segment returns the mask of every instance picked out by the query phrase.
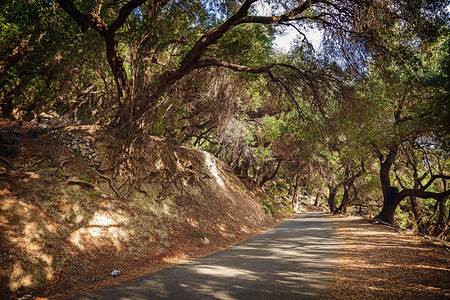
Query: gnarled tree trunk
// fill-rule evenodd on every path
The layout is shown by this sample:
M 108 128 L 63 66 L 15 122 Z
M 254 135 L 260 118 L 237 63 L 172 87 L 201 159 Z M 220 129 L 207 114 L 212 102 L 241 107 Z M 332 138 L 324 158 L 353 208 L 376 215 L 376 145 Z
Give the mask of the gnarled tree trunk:
M 339 183 L 338 185 L 333 188 L 331 185 L 328 186 L 330 193 L 328 197 L 328 202 L 329 208 L 331 213 L 335 213 L 337 211 L 336 200 L 336 195 L 341 184 L 343 183 Z
M 398 193 L 398 189 L 391 186 L 390 175 L 390 171 L 393 164 L 397 155 L 398 149 L 398 145 L 390 149 L 388 153 L 385 158 L 381 153 L 378 153 L 379 158 L 380 162 L 380 180 L 382 188 L 383 196 L 383 207 L 381 211 L 376 218 L 382 221 L 392 224 L 394 221 L 395 211 L 400 202 L 396 200 L 395 194 Z

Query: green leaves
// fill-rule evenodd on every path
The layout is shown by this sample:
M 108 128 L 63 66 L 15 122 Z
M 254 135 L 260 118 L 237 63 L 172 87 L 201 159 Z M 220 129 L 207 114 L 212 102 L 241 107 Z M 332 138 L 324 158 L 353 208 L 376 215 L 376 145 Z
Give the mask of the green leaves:
M 261 24 L 243 24 L 242 26 L 235 27 L 231 30 L 222 38 L 218 42 L 219 49 L 218 49 L 217 54 L 221 57 L 226 57 L 228 62 L 233 62 L 251 66 L 258 66 L 263 65 L 271 61 L 272 55 L 272 43 L 274 38 L 269 27 Z

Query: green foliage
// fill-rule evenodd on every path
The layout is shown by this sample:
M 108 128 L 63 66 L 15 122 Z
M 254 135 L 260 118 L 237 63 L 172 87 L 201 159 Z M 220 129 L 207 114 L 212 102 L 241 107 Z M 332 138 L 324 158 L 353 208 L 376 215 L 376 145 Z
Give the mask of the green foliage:
M 231 62 L 236 62 L 251 66 L 258 66 L 271 60 L 272 53 L 273 31 L 269 26 L 258 24 L 245 24 L 242 26 L 234 27 L 231 31 L 226 34 L 223 38 L 219 40 L 218 44 L 220 48 L 220 56 L 225 57 Z
M 198 239 L 196 238 L 200 239 L 205 238 L 205 234 L 201 231 L 193 231 L 192 236 L 192 237 Z
M 276 215 L 276 210 L 273 206 L 268 200 L 264 199 L 262 199 L 262 203 L 265 210 L 265 213 L 268 214 L 270 213 L 272 215 Z
M 101 198 L 101 196 L 98 191 L 90 191 L 89 194 L 90 198 L 95 201 L 96 200 L 102 199 Z
M 130 104 L 130 116 L 139 115 L 133 122 L 137 141 L 146 134 L 154 134 L 180 140 L 185 144 L 208 150 L 229 163 L 238 174 L 253 176 L 254 181 L 263 182 L 273 173 L 278 162 L 282 162 L 277 175 L 289 185 L 300 184 L 306 189 L 317 191 L 343 182 L 364 167 L 367 171 L 354 185 L 353 196 L 358 194 L 358 201 L 374 201 L 381 198 L 375 178 L 378 173 L 376 160 L 393 148 L 406 148 L 396 159 L 391 182 L 407 187 L 414 185 L 414 173 L 448 171 L 449 131 L 449 29 L 441 1 L 388 2 L 386 6 L 371 1 L 322 3 L 307 10 L 296 26 L 301 32 L 306 28 L 318 28 L 325 31 L 323 49 L 315 52 L 299 39 L 290 53 L 277 53 L 272 49 L 277 27 L 264 24 L 243 22 L 220 35 L 218 40 L 207 46 L 195 62 L 204 59 L 215 59 L 255 68 L 267 66 L 274 62 L 282 63 L 261 74 L 236 73 L 222 68 L 184 69 L 173 82 L 161 76 L 174 73 L 204 34 L 222 23 L 240 8 L 241 1 L 181 1 L 170 1 L 160 10 L 151 8 L 153 1 L 136 7 L 116 33 L 117 51 L 126 73 L 126 105 Z M 106 58 L 105 39 L 93 29 L 83 30 L 56 2 L 37 0 L 11 0 L 0 5 L 0 83 L 1 115 L 6 118 L 31 120 L 40 112 L 53 109 L 77 122 L 115 123 L 121 107 L 112 70 Z M 108 25 L 115 20 L 126 1 L 73 1 L 81 13 L 96 14 Z M 275 2 L 273 8 L 291 9 L 298 1 Z M 338 7 L 349 14 L 346 21 L 333 17 Z M 274 214 L 274 207 L 270 202 L 262 200 L 266 212 Z M 436 182 L 429 188 L 433 191 L 442 191 L 442 183 Z M 153 98 L 151 94 L 161 86 L 167 88 Z M 385 8 L 397 8 L 395 17 Z M 359 18 L 368 11 L 373 18 Z M 248 16 L 254 16 L 256 12 L 253 5 Z M 420 157 L 414 163 L 408 162 L 413 156 Z M 87 173 L 82 180 L 91 180 Z
M 109 70 L 102 54 L 103 47 L 98 36 L 90 32 L 82 33 L 79 28 L 65 13 L 58 9 L 55 3 L 44 1 L 25 1 L 19 0 L 0 5 L 0 25 L 2 29 L 0 35 L 1 42 L 0 47 L 0 65 L 6 68 L 7 72 L 3 73 L 5 69 L 0 68 L 2 79 L 0 95 L 5 101 L 2 106 L 1 115 L 8 117 L 15 110 L 14 118 L 31 118 L 28 114 L 51 110 L 55 110 L 62 114 L 68 114 L 76 107 L 82 115 L 87 109 L 92 110 L 99 97 L 109 92 L 105 91 Z M 86 90 L 93 93 L 93 96 L 86 96 Z M 86 103 L 85 97 L 91 97 L 90 102 Z M 79 109 L 82 104 L 84 109 Z M 103 103 L 107 102 L 102 98 Z M 103 94 L 98 91 L 103 90 Z

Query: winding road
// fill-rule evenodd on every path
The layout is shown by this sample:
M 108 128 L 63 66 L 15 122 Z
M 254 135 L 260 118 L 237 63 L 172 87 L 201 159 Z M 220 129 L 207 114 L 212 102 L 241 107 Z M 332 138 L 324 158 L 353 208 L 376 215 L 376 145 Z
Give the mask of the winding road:
M 337 237 L 332 223 L 319 213 L 303 213 L 271 229 L 229 249 L 216 254 L 141 277 L 83 295 L 72 298 L 81 300 L 88 299 L 131 299 L 135 300 L 146 299 L 324 299 L 331 288 L 334 266 L 337 258 L 338 246 Z

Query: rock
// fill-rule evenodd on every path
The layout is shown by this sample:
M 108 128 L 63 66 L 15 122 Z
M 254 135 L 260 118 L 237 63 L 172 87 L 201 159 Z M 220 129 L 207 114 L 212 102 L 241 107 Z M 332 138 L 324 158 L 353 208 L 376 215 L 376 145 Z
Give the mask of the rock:
M 206 237 L 202 237 L 201 240 L 202 244 L 205 245 L 209 244 L 210 243 L 208 239 Z
M 60 118 L 60 115 L 54 111 L 52 110 L 48 112 L 48 115 L 50 115 L 50 117 L 56 118 Z
M 39 117 L 46 119 L 49 119 L 53 117 L 51 114 L 44 112 L 43 112 L 39 114 Z
M 120 274 L 120 270 L 113 270 L 111 273 L 112 276 L 118 276 Z

